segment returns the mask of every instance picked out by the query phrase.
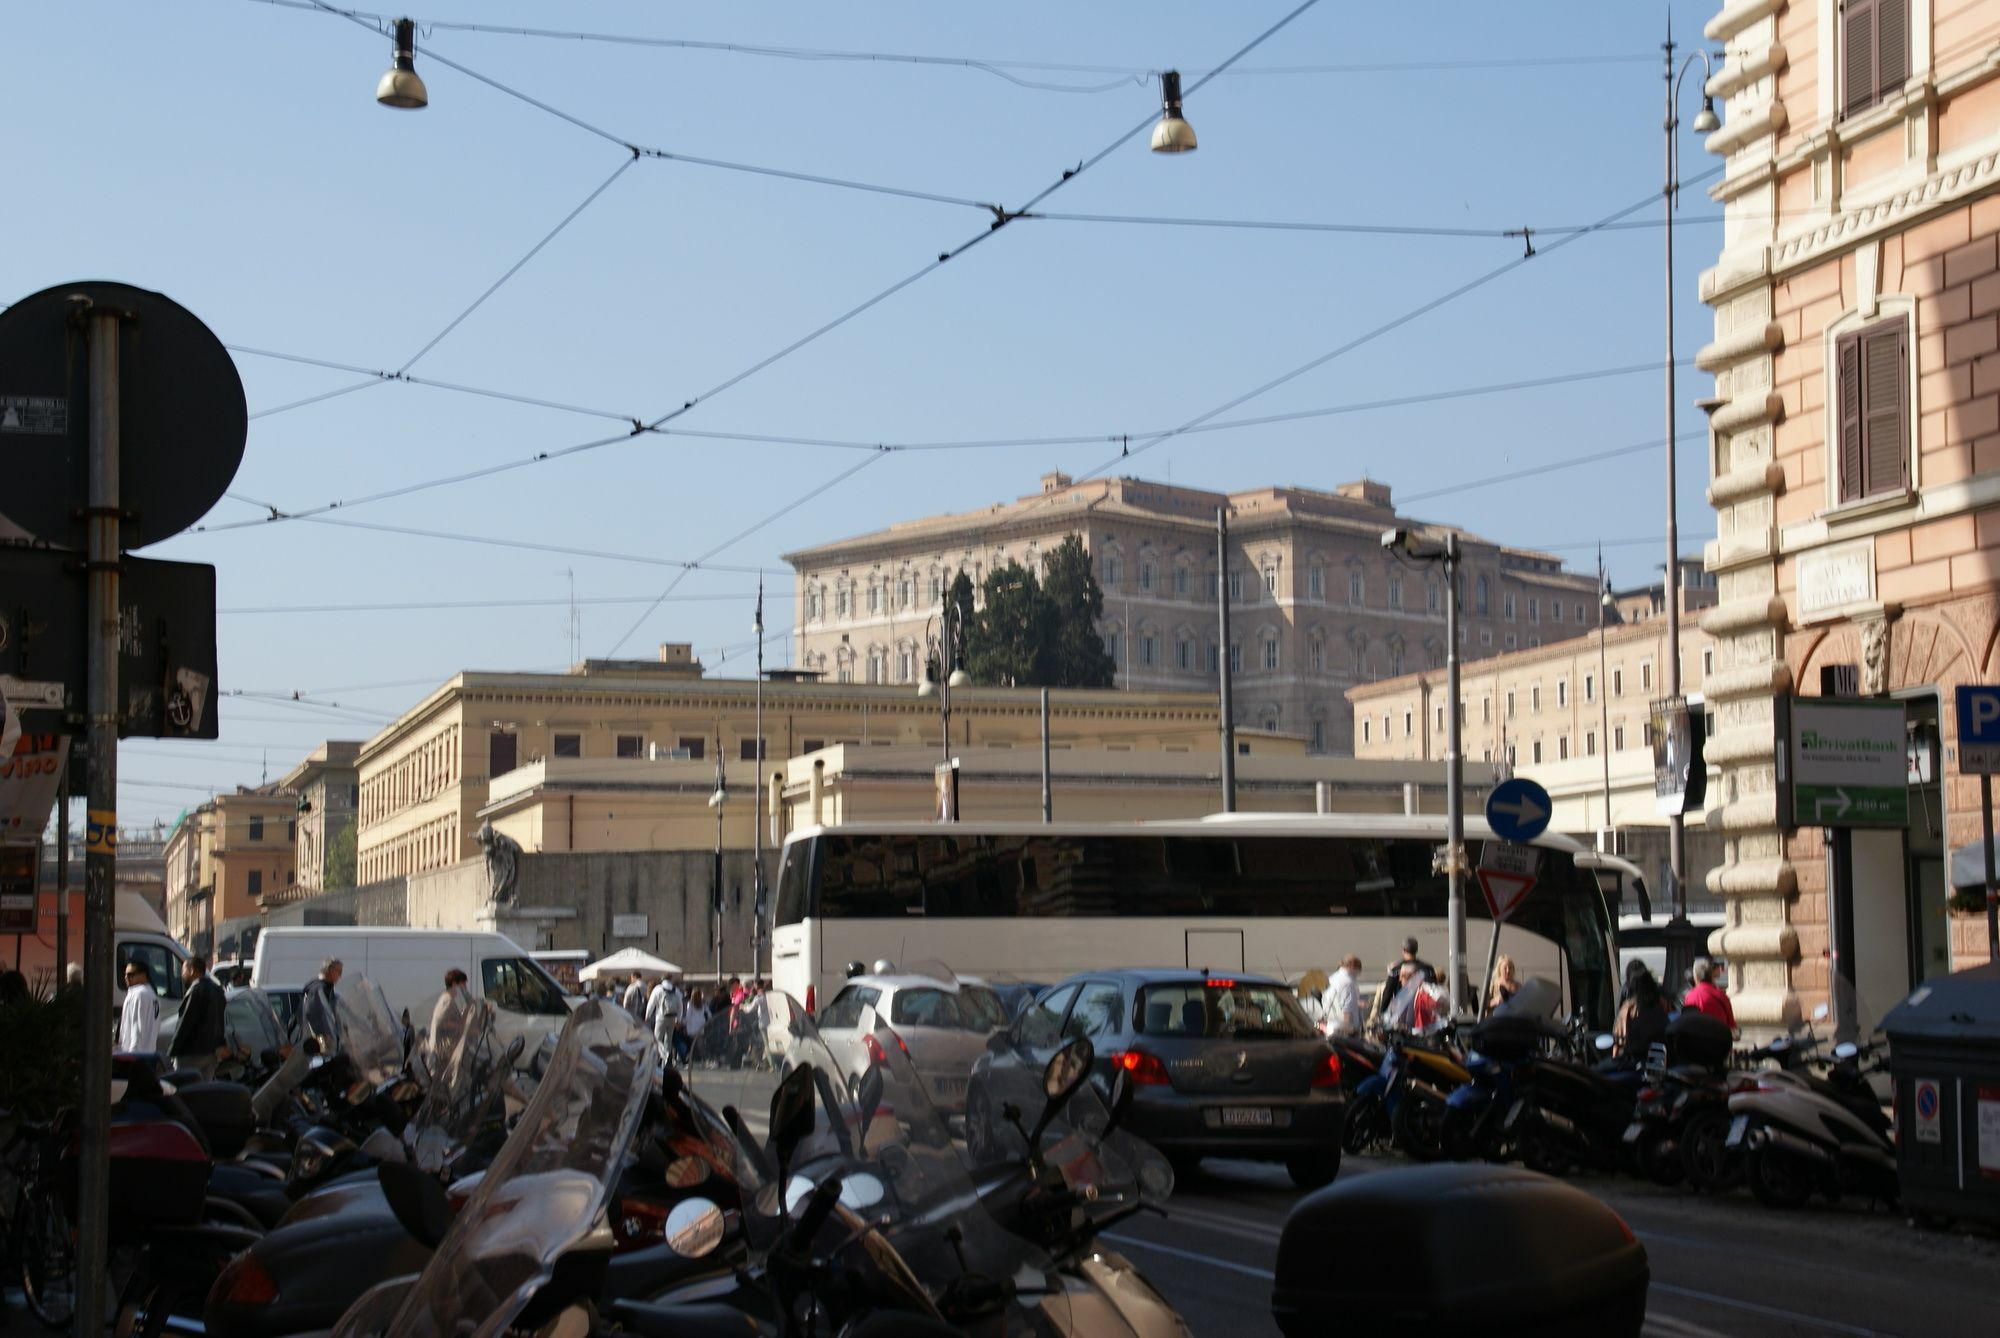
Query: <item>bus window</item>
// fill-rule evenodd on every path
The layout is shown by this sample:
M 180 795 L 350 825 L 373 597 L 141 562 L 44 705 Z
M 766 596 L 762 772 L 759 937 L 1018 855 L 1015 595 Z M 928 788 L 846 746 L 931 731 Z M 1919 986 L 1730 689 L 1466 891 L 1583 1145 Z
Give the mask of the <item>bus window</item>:
M 923 887 L 920 877 L 904 868 L 910 861 L 900 858 L 897 838 L 835 838 L 826 840 L 818 858 L 818 892 L 814 916 L 831 919 L 896 917 L 924 913 Z
M 787 845 L 778 877 L 774 924 L 781 925 L 800 923 L 811 913 L 809 864 L 816 843 L 800 841 Z

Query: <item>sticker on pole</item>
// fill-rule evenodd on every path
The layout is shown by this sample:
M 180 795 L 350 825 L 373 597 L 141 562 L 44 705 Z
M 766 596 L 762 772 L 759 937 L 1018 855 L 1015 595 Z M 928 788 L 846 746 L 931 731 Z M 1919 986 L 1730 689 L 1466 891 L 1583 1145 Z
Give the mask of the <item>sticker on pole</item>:
M 1488 840 L 1483 845 L 1480 862 L 1476 873 L 1492 919 L 1504 923 L 1519 906 L 1536 884 L 1541 852 L 1535 847 Z
M 1914 1099 L 1915 1125 L 1914 1134 L 1916 1141 L 1924 1143 L 1942 1144 L 1941 1117 L 1941 1098 L 1938 1081 L 1930 1079 L 1920 1079 L 1915 1082 Z

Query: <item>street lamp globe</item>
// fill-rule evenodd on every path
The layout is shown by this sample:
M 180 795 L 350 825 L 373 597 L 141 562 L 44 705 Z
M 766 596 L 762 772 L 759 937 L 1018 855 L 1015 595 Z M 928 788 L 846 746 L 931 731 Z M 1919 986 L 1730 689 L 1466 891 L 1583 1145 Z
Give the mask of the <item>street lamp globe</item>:
M 934 696 L 937 691 L 937 685 L 926 670 L 925 674 L 918 687 L 917 694 L 920 698 L 928 698 Z
M 1182 153 L 1194 151 L 1198 146 L 1196 134 L 1182 114 L 1182 99 L 1180 77 L 1178 71 L 1165 71 L 1161 77 L 1162 87 L 1162 119 L 1156 127 L 1151 140 L 1151 151 L 1158 153 Z
M 947 679 L 950 686 L 955 687 L 963 687 L 970 682 L 969 676 L 963 668 L 954 668 Z
M 1692 127 L 1697 133 L 1708 134 L 1720 128 L 1720 122 L 1714 108 L 1713 99 L 1705 96 L 1700 110 L 1692 123 Z
M 399 109 L 421 109 L 428 105 L 427 87 L 414 69 L 414 22 L 406 18 L 396 21 L 393 67 L 378 82 L 375 99 L 383 105 Z

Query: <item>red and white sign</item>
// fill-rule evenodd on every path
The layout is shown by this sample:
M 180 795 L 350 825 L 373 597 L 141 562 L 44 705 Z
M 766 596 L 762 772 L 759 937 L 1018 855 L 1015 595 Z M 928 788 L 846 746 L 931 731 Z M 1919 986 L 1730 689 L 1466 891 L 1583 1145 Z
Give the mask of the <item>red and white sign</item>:
M 1492 919 L 1502 923 L 1509 918 L 1536 884 L 1540 853 L 1536 847 L 1490 840 L 1483 843 L 1480 864 L 1476 873 Z
M 51 813 L 63 778 L 69 739 L 63 735 L 21 733 L 10 752 L 0 756 L 0 841 L 30 843 L 38 841 Z

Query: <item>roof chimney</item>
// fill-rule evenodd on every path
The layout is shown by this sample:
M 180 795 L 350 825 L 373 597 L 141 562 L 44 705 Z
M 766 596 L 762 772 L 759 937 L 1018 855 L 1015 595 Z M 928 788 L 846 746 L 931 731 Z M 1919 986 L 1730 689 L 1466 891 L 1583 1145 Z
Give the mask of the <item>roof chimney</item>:
M 1041 480 L 1042 493 L 1047 496 L 1071 485 L 1073 481 L 1070 475 L 1061 471 L 1053 471 L 1042 475 Z
M 1338 496 L 1385 509 L 1391 509 L 1391 490 L 1389 484 L 1368 480 L 1363 480 L 1338 484 L 1334 491 Z

